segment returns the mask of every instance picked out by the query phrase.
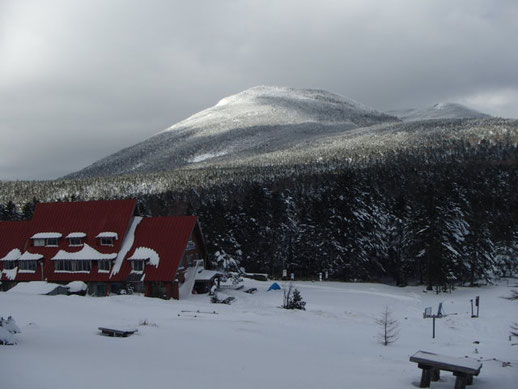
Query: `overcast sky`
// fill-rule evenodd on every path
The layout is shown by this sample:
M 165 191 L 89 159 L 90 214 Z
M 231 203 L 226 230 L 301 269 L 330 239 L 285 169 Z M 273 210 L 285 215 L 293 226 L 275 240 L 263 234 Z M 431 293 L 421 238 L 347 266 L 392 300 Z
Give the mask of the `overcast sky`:
M 257 85 L 271 85 L 324 89 L 349 97 L 380 110 L 427 106 L 438 102 L 455 101 L 497 116 L 518 118 L 518 0 L 397 0 L 316 1 L 286 0 L 184 1 L 162 0 L 0 0 L 0 179 L 52 179 L 80 169 L 111 153 L 132 145 L 201 110 L 211 106 L 224 97 Z

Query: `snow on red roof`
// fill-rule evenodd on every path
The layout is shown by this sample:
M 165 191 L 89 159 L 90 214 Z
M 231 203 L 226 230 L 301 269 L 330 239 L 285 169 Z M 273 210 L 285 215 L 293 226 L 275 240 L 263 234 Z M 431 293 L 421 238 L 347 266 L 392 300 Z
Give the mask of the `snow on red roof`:
M 39 232 L 30 237 L 32 238 L 30 239 L 40 239 L 57 238 L 61 238 L 62 236 L 62 234 L 58 232 Z
M 150 248 L 146 247 L 137 247 L 131 257 L 127 258 L 129 260 L 141 260 L 148 261 L 148 263 L 156 267 L 158 267 L 160 259 L 158 253 L 154 250 Z
M 37 233 L 49 231 L 60 233 L 65 236 L 78 231 L 85 233 L 88 239 L 94 239 L 99 234 L 103 232 L 108 231 L 115 233 L 122 240 L 125 234 L 130 218 L 133 216 L 136 204 L 136 200 L 104 200 L 100 201 L 74 202 L 37 203 L 31 225 L 31 236 Z
M 17 260 L 21 257 L 22 253 L 21 252 L 18 248 L 13 248 L 8 254 L 1 258 L 0 257 L 0 261 L 13 261 Z
M 0 224 L 0 258 L 6 258 L 10 254 L 18 254 L 18 252 L 13 250 L 19 250 L 20 254 L 25 251 L 27 241 L 29 222 L 25 221 L 2 221 Z M 11 280 L 14 272 L 14 276 L 16 273 L 11 270 L 4 270 L 4 265 L 3 261 L 0 261 L 0 280 Z
M 155 266 L 156 258 L 149 258 L 150 262 L 145 268 L 145 281 L 172 281 L 182 258 L 188 241 L 191 234 L 195 227 L 197 220 L 197 216 L 170 216 L 168 217 L 162 217 L 144 218 L 138 226 L 135 232 L 135 242 L 120 273 L 128 274 L 131 270 L 131 266 L 129 258 L 134 258 L 141 257 L 146 248 L 152 249 L 157 255 L 159 259 L 157 266 Z
M 29 228 L 30 237 L 40 232 L 52 231 L 67 236 L 72 233 L 82 232 L 86 235 L 82 240 L 83 245 L 87 245 L 93 248 L 100 254 L 112 255 L 119 251 L 131 219 L 135 212 L 136 200 L 103 200 L 97 201 L 41 203 L 36 204 L 34 215 Z M 54 272 L 51 264 L 44 266 L 45 276 L 49 281 L 72 281 L 76 280 L 87 281 L 109 281 L 109 274 L 92 269 L 90 273 L 72 273 Z M 68 239 L 60 239 L 57 247 L 31 247 L 31 252 L 43 254 L 46 260 L 55 257 L 59 252 L 62 257 L 65 251 L 70 257 L 74 257 L 74 253 L 82 251 L 85 255 L 84 246 L 70 246 Z M 114 241 L 113 246 L 102 246 L 96 237 L 99 233 L 110 231 L 118 235 L 119 239 Z
M 87 259 L 94 260 L 101 260 L 114 259 L 117 257 L 117 253 L 102 253 L 93 248 L 85 243 L 79 251 L 70 252 L 65 250 L 59 250 L 55 256 L 50 259 L 53 260 L 83 260 Z
M 86 233 L 82 232 L 70 232 L 66 237 L 67 239 L 74 238 L 84 238 L 86 237 Z
M 32 253 L 28 251 L 26 251 L 17 259 L 20 261 L 29 261 L 38 260 L 43 258 L 43 255 L 35 253 Z
M 136 228 L 143 219 L 142 217 L 134 217 L 131 221 L 128 231 L 127 235 L 123 243 L 115 261 L 114 261 L 112 269 L 110 274 L 110 278 L 117 276 L 120 271 L 127 253 L 130 251 L 134 244 L 135 232 Z M 116 278 L 121 279 L 121 275 Z
M 106 201 L 47 203 L 36 204 L 33 220 L 24 222 L 0 222 L 0 257 L 6 260 L 0 262 L 0 271 L 9 260 L 37 260 L 43 257 L 35 271 L 16 273 L 15 269 L 2 272 L 1 277 L 5 280 L 16 277 L 16 281 L 40 280 L 45 279 L 52 281 L 74 281 L 121 282 L 126 280 L 132 271 L 131 260 L 146 260 L 144 272 L 146 281 L 173 281 L 178 267 L 182 259 L 191 235 L 197 226 L 197 216 L 178 216 L 143 218 L 134 216 L 136 200 L 113 200 Z M 92 260 L 91 271 L 54 271 L 55 260 Z M 57 247 L 35 245 L 34 236 L 49 238 L 52 231 L 52 237 L 60 236 Z M 102 245 L 99 236 L 105 236 L 107 232 L 119 238 L 111 246 Z M 100 270 L 97 261 L 112 260 L 112 271 Z M 70 245 L 69 237 L 82 237 L 81 244 Z
M 106 231 L 108 232 L 102 232 L 97 235 L 96 238 L 113 238 L 118 239 L 118 234 L 115 232 L 110 232 Z

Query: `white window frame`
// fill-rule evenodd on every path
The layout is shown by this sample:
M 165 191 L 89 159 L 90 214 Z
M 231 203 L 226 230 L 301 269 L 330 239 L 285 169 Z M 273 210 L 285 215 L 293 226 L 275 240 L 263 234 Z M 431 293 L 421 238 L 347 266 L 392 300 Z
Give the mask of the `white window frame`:
M 6 270 L 11 270 L 17 267 L 17 261 L 3 261 L 3 269 Z
M 45 246 L 48 247 L 58 247 L 59 245 L 59 238 L 46 238 L 45 241 Z M 55 244 L 51 244 L 50 241 L 54 241 L 56 242 Z
M 98 271 L 103 272 L 109 272 L 111 269 L 112 261 L 110 260 L 98 260 Z M 106 267 L 106 264 L 108 265 L 107 268 L 103 268 Z
M 80 261 L 73 261 L 72 263 L 72 267 L 73 271 L 78 272 L 90 272 L 92 267 L 91 265 L 91 261 L 87 260 L 82 260 Z
M 132 270 L 136 272 L 143 272 L 145 267 L 145 261 L 143 260 L 132 260 L 131 262 L 132 266 Z
M 91 260 L 55 260 L 55 271 L 58 272 L 90 272 L 92 267 L 91 264 Z
M 68 271 L 68 272 L 72 271 L 71 268 L 72 265 L 71 264 L 72 261 L 62 260 L 56 260 L 54 265 L 55 271 Z
M 19 261 L 19 270 L 28 271 L 36 271 L 37 269 L 37 261 L 35 260 L 26 260 L 22 261 Z
M 36 247 L 42 247 L 46 246 L 46 240 L 42 238 L 36 238 L 38 239 L 33 239 L 33 246 Z
M 69 246 L 72 247 L 78 247 L 83 246 L 83 243 L 82 238 L 78 237 L 71 237 L 73 238 L 68 238 L 69 240 Z M 76 241 L 76 243 L 73 242 Z
M 101 237 L 100 240 L 100 245 L 103 246 L 114 246 L 114 238 L 112 237 Z

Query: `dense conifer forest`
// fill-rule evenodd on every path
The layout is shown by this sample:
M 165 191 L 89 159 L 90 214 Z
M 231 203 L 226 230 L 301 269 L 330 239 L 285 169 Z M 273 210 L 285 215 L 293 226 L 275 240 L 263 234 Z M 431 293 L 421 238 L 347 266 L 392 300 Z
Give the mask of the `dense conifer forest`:
M 162 172 L 86 179 L 33 182 L 3 182 L 0 191 L 0 219 L 7 220 L 31 218 L 35 202 L 138 197 L 138 214 L 145 215 L 195 214 L 199 216 L 212 259 L 231 256 L 249 271 L 267 273 L 278 278 L 284 268 L 301 278 L 315 279 L 319 272 L 328 272 L 330 278 L 341 280 L 373 280 L 398 284 L 421 283 L 429 288 L 485 282 L 493 277 L 515 274 L 518 268 L 518 152 L 516 137 L 516 122 L 497 121 L 495 127 L 490 127 L 485 136 L 444 137 L 437 131 L 422 144 L 398 149 L 392 146 L 346 158 L 336 149 L 318 158 L 308 152 L 302 158 L 272 163 L 218 166 Z

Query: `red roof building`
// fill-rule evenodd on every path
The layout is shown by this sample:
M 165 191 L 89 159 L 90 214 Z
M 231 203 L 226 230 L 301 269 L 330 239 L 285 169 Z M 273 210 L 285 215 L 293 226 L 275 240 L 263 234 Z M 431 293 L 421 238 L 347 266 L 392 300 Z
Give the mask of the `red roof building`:
M 88 293 L 98 295 L 136 290 L 151 296 L 179 299 L 181 291 L 192 292 L 197 268 L 204 268 L 207 263 L 207 253 L 204 239 L 196 216 L 140 217 L 135 214 L 137 200 L 111 200 L 105 201 L 42 203 L 36 205 L 33 218 L 29 221 L 0 221 L 0 276 L 1 288 L 5 290 L 22 281 L 45 281 L 64 284 L 73 281 L 84 281 L 88 286 Z

